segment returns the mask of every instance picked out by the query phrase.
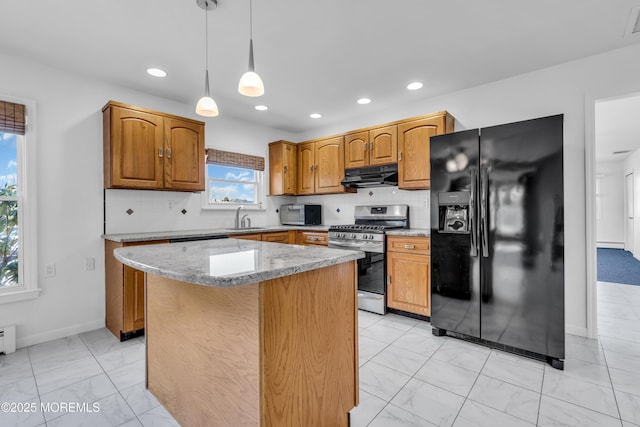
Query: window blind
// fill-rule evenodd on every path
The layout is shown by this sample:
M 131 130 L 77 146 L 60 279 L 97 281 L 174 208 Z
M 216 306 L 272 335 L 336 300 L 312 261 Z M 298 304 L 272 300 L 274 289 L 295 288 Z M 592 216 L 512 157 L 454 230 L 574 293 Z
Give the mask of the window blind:
M 14 133 L 15 134 L 24 135 L 26 130 L 25 107 L 24 105 L 5 101 L 0 101 L 0 132 Z
M 261 171 L 264 171 L 265 163 L 264 157 L 250 155 L 213 149 L 206 149 L 207 159 L 207 163 L 227 166 L 231 166 Z

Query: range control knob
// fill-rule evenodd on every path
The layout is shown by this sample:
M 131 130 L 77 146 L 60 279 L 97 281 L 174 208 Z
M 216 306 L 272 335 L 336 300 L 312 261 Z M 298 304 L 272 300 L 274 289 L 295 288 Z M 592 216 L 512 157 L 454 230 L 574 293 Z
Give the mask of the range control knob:
M 356 234 L 354 233 L 352 233 L 350 237 L 353 239 L 357 238 L 356 237 Z

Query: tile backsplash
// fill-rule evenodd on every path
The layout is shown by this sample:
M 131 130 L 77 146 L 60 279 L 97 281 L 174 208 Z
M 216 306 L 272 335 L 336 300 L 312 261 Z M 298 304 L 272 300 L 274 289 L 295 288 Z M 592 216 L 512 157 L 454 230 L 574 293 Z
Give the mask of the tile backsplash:
M 430 190 L 420 190 L 408 191 L 389 186 L 358 189 L 357 194 L 345 194 L 302 196 L 297 197 L 296 203 L 313 204 L 323 204 L 323 223 L 328 225 L 335 224 L 348 224 L 354 222 L 354 206 L 359 205 L 396 204 L 405 204 L 409 205 L 410 224 L 412 228 L 430 228 L 429 212 Z
M 118 190 L 110 189 L 105 191 L 105 230 L 106 234 L 119 233 L 222 228 L 232 227 L 234 223 L 234 210 L 202 210 L 202 194 L 175 192 L 135 190 Z M 358 193 L 291 197 L 287 196 L 266 197 L 264 210 L 247 210 L 253 226 L 272 226 L 280 224 L 277 211 L 282 204 L 298 203 L 322 205 L 323 225 L 354 223 L 354 206 L 359 205 L 392 204 L 406 204 L 410 206 L 410 224 L 412 228 L 430 228 L 429 211 L 430 191 L 426 190 L 409 191 L 400 190 L 396 187 L 375 187 L 364 189 L 358 189 Z

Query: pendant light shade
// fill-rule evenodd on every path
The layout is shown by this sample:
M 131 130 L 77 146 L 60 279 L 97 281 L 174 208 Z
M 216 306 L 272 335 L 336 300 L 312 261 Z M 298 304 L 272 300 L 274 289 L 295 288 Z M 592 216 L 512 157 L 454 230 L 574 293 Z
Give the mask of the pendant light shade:
M 208 16 L 207 14 L 208 10 L 213 9 L 217 6 L 217 0 L 197 0 L 198 5 L 205 10 L 205 56 L 206 60 L 205 79 L 205 95 L 198 100 L 195 112 L 199 115 L 207 117 L 215 117 L 219 115 L 218 107 L 216 103 L 210 95 L 208 64 Z
M 238 92 L 243 95 L 251 97 L 257 97 L 264 94 L 264 85 L 259 75 L 255 73 L 253 48 L 252 25 L 252 0 L 250 0 L 250 37 L 249 60 L 249 64 L 248 71 L 241 76 L 238 87 Z
M 219 115 L 218 107 L 215 101 L 211 97 L 210 98 L 208 68 L 205 72 L 205 95 L 200 98 L 196 106 L 196 114 L 207 117 L 215 117 Z

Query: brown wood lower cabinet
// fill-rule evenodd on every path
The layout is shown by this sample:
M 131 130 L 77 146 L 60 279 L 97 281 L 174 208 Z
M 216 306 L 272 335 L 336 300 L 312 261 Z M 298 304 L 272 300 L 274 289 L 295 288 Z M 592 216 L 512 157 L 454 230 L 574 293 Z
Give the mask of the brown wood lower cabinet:
M 430 317 L 430 238 L 425 237 L 387 236 L 387 273 L 388 277 L 387 290 L 387 306 L 391 308 Z
M 281 231 L 283 232 L 278 232 L 262 233 L 262 241 L 272 242 L 276 243 L 293 244 L 296 242 L 296 231 Z
M 121 247 L 169 243 L 165 241 L 155 241 L 124 243 L 109 241 L 105 241 L 105 269 L 106 327 L 121 341 L 141 333 L 145 326 L 145 305 L 144 298 L 146 277 L 145 273 L 122 264 L 113 256 L 113 250 Z
M 229 238 L 232 238 L 246 240 L 253 240 L 258 241 L 262 240 L 262 235 L 259 233 L 253 233 L 251 234 L 244 234 L 230 235 Z
M 358 404 L 358 339 L 356 285 L 357 277 L 355 260 L 344 263 L 252 284 L 233 287 L 201 286 L 149 274 L 147 334 L 147 387 L 182 426 L 292 426 L 349 427 L 349 410 Z

